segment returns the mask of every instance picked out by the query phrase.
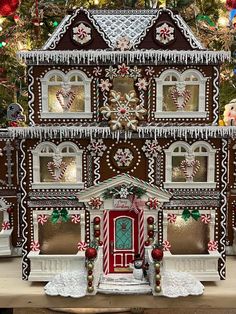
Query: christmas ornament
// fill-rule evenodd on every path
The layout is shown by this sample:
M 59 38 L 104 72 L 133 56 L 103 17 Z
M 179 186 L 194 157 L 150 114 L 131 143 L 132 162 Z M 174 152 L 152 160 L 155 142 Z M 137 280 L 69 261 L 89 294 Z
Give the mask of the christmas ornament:
M 53 157 L 53 161 L 48 162 L 47 164 L 47 168 L 50 174 L 54 181 L 60 181 L 63 177 L 65 173 L 67 168 L 67 164 L 66 163 L 62 161 L 62 159 L 61 155 L 57 154 L 56 153 Z
M 200 168 L 200 163 L 198 160 L 192 159 L 195 157 L 193 156 L 186 156 L 186 160 L 185 158 L 182 162 L 181 160 L 180 168 L 184 175 L 187 181 L 189 180 L 190 181 L 193 179 L 199 170 Z
M 176 107 L 177 111 L 183 111 L 191 97 L 191 95 L 190 91 L 186 89 L 186 87 L 184 83 L 179 83 L 175 85 L 177 86 L 172 87 L 171 90 L 171 97 Z
M 161 261 L 163 258 L 163 251 L 161 247 L 154 247 L 151 252 L 152 257 L 154 261 Z
M 116 163 L 119 167 L 129 167 L 132 162 L 132 161 L 134 158 L 133 153 L 131 152 L 129 148 L 120 148 L 115 152 L 114 157 L 113 157 Z
M 80 223 L 80 221 L 81 219 L 79 214 L 75 214 L 71 215 L 71 222 L 76 224 Z
M 158 209 L 158 208 L 160 204 L 160 201 L 159 203 L 158 198 L 149 198 L 147 202 L 145 204 L 150 208 L 148 209 L 154 210 Z
M 56 92 L 56 97 L 59 103 L 63 110 L 64 112 L 69 111 L 74 101 L 75 97 L 76 96 L 74 91 L 72 91 L 71 87 L 69 84 L 65 84 L 63 87 Z
M 86 251 L 88 247 L 88 244 L 86 242 L 82 241 L 79 242 L 77 248 L 78 246 L 78 251 Z
M 100 209 L 101 205 L 102 207 L 103 201 L 99 198 L 101 197 L 94 197 L 90 199 L 88 203 L 89 206 L 93 209 Z
M 12 103 L 8 106 L 7 111 L 7 121 L 8 119 L 9 123 L 14 122 L 16 123 L 16 126 L 21 126 L 22 123 L 25 122 L 26 118 L 24 114 L 24 110 L 23 110 L 22 106 L 17 103 Z
M 163 251 L 170 251 L 171 246 L 169 241 L 165 240 L 164 242 L 163 240 L 162 248 L 163 246 Z
M 88 260 L 92 260 L 96 258 L 97 256 L 97 252 L 96 248 L 92 247 L 88 247 L 85 252 L 85 255 Z
M 207 214 L 202 214 L 201 217 L 201 222 L 203 222 L 205 224 L 209 224 L 211 220 L 211 216 Z
M 20 4 L 20 1 L 18 0 L 1 0 L 0 3 L 0 16 L 4 16 L 2 17 L 13 15 L 17 9 Z
M 110 118 L 109 124 L 112 131 L 120 129 L 129 129 L 135 131 L 137 130 L 138 120 L 144 119 L 144 115 L 148 112 L 141 106 L 137 104 L 139 100 L 136 96 L 135 91 L 131 91 L 123 96 L 122 96 L 120 92 L 115 92 L 117 91 L 112 90 L 110 94 L 111 94 L 110 100 L 110 104 L 100 108 L 101 112 L 106 119 Z
M 236 0 L 226 0 L 226 6 L 227 10 L 231 11 L 232 9 L 236 9 Z
M 61 221 L 63 222 L 67 222 L 69 219 L 69 214 L 67 210 L 65 209 L 61 209 L 60 211 L 56 209 L 54 209 L 51 215 L 51 221 L 52 223 L 56 223 Z
M 150 216 L 150 217 L 147 218 L 147 223 L 149 224 L 153 224 L 154 222 L 154 218 Z
M 174 27 L 171 26 L 166 23 L 163 23 L 163 24 L 156 28 L 156 40 L 162 44 L 165 45 L 169 44 L 175 39 L 174 32 L 175 31 Z
M 90 42 L 92 38 L 91 33 L 91 28 L 83 23 L 79 23 L 75 28 L 74 26 L 72 30 L 73 34 L 73 40 L 77 43 L 81 45 L 84 45 Z
M 11 229 L 11 226 L 9 221 L 3 221 L 2 226 L 2 230 L 7 230 Z
M 217 251 L 218 249 L 218 245 L 217 241 L 215 241 L 211 240 L 210 242 L 209 240 L 208 246 L 208 250 L 211 251 Z
M 173 214 L 168 214 L 167 217 L 167 221 L 170 223 L 175 223 L 177 218 L 177 215 Z
M 94 223 L 95 224 L 99 224 L 101 220 L 100 217 L 94 217 L 93 221 Z
M 191 217 L 195 220 L 197 221 L 201 216 L 200 212 L 198 212 L 200 211 L 196 209 L 191 211 L 187 209 L 184 209 L 183 213 L 182 211 L 182 218 L 186 221 Z
M 48 220 L 48 216 L 44 214 L 41 214 L 37 216 L 37 220 L 39 224 L 44 225 Z
M 32 243 L 31 241 L 30 248 L 32 251 L 39 251 L 40 249 L 40 245 L 38 241 L 33 241 Z
M 162 151 L 162 149 L 160 145 L 159 145 L 157 140 L 146 140 L 144 146 L 143 144 L 142 149 L 144 152 L 146 157 L 151 158 L 156 158 Z

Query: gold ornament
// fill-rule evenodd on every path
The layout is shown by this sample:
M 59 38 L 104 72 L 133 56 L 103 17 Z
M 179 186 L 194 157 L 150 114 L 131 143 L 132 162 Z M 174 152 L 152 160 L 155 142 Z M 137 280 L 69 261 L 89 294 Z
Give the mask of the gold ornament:
M 92 263 L 88 263 L 87 265 L 87 269 L 90 270 L 91 270 L 95 267 L 94 266 Z
M 161 291 L 161 286 L 155 286 L 155 291 L 158 293 L 162 292 Z
M 149 230 L 153 230 L 154 229 L 154 225 L 152 224 L 148 224 L 147 229 Z
M 161 275 L 160 274 L 156 274 L 156 280 L 159 281 L 161 280 Z
M 160 263 L 156 263 L 155 266 L 156 269 L 160 269 Z
M 90 287 L 88 287 L 87 290 L 90 294 L 91 293 L 94 291 L 94 287 L 92 286 Z
M 100 230 L 100 225 L 99 224 L 95 224 L 94 226 L 94 230 Z
M 94 277 L 93 275 L 88 275 L 87 278 L 88 281 L 93 281 Z

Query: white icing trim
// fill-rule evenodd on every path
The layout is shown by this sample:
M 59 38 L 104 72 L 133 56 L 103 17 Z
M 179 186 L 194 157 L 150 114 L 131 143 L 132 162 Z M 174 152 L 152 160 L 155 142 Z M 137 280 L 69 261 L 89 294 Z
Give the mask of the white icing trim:
M 28 103 L 29 109 L 29 122 L 30 126 L 34 126 L 35 125 L 34 120 L 34 101 L 35 99 L 33 87 L 34 83 L 33 69 L 32 65 L 28 70 L 28 80 L 29 84 L 28 87 L 29 99 Z
M 219 69 L 215 66 L 214 65 L 214 69 L 213 90 L 213 103 L 215 107 L 213 111 L 213 119 L 214 117 L 213 125 L 218 125 L 219 116 L 218 112 L 219 108 Z
M 115 64 L 123 62 L 127 64 L 133 63 L 138 59 L 140 64 L 146 64 L 147 60 L 155 65 L 157 65 L 163 62 L 170 64 L 182 63 L 185 64 L 189 63 L 194 64 L 203 64 L 216 63 L 228 61 L 231 59 L 231 53 L 227 51 L 218 51 L 178 50 L 147 50 L 125 51 L 89 50 L 87 51 L 79 50 L 66 51 L 68 50 L 48 51 L 39 50 L 35 51 L 20 51 L 17 55 L 22 61 L 28 64 L 37 64 L 35 65 L 52 63 L 65 64 L 98 64 L 106 62 L 110 62 Z

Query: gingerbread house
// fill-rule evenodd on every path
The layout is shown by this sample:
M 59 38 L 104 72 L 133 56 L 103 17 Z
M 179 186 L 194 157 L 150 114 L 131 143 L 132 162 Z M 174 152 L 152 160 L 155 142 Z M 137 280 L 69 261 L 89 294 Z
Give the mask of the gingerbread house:
M 153 242 L 162 243 L 164 252 L 163 269 L 190 272 L 202 281 L 225 279 L 227 212 L 227 174 L 228 138 L 235 132 L 234 127 L 219 127 L 219 78 L 220 64 L 231 57 L 228 52 L 209 51 L 204 48 L 178 13 L 171 10 L 162 8 L 149 10 L 75 10 L 68 13 L 41 50 L 20 52 L 19 56 L 27 65 L 29 92 L 29 127 L 9 127 L 9 135 L 20 144 L 18 150 L 21 198 L 20 202 L 23 260 L 23 279 L 47 281 L 58 273 L 84 267 L 85 256 L 84 251 L 89 242 L 95 239 L 99 246 L 97 259 L 88 264 L 88 293 L 109 292 L 109 288 L 103 286 L 107 276 L 117 273 L 126 275 L 131 271 L 129 265 L 138 252 L 149 265 L 149 281 L 146 288 L 154 294 L 160 293 L 156 279 L 156 267 L 151 254 Z

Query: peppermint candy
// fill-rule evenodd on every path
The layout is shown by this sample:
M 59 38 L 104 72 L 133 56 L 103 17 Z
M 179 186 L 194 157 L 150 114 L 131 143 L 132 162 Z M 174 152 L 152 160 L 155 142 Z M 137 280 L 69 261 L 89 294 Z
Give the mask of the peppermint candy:
M 93 199 L 92 197 L 88 203 L 89 206 L 93 209 L 99 209 L 103 203 L 103 201 L 98 197 L 94 197 Z
M 205 224 L 209 224 L 211 220 L 211 216 L 207 214 L 202 214 L 201 217 L 201 222 L 203 222 Z
M 145 203 L 149 208 L 150 209 L 154 209 L 154 210 L 158 209 L 160 203 L 159 202 L 157 198 L 149 198 L 147 202 Z
M 11 229 L 11 226 L 9 221 L 3 221 L 2 226 L 2 230 L 7 230 Z
M 211 251 L 217 251 L 218 249 L 218 245 L 217 241 L 215 241 L 211 240 L 210 242 L 209 240 L 208 246 L 208 250 Z
M 167 219 L 168 222 L 171 223 L 175 223 L 177 218 L 177 215 L 173 214 L 168 214 Z
M 77 246 L 79 251 L 85 251 L 87 249 L 88 245 L 86 242 L 82 241 L 80 241 L 79 243 L 78 241 L 78 246 Z
M 43 225 L 47 222 L 48 218 L 48 216 L 44 214 L 39 214 L 41 215 L 38 215 L 37 219 L 38 223 L 41 223 L 39 224 Z
M 38 241 L 33 241 L 32 243 L 31 241 L 30 249 L 33 251 L 39 251 L 40 249 L 40 245 Z
M 163 240 L 162 248 L 163 246 L 163 251 L 170 251 L 171 245 L 169 241 L 165 240 L 164 242 Z
M 76 224 L 80 223 L 80 219 L 81 221 L 80 216 L 79 214 L 73 214 L 71 217 L 71 222 Z

